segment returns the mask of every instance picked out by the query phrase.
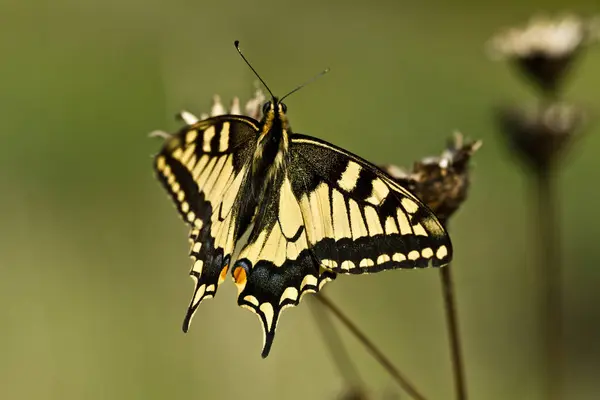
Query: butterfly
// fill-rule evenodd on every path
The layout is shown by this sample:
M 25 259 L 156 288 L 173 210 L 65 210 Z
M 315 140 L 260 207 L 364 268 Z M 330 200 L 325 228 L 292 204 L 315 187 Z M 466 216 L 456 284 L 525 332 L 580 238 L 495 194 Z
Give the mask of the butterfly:
M 191 256 L 194 261 L 190 273 L 196 284 L 183 325 L 186 333 L 199 304 L 205 299 L 214 297 L 221 284 L 230 273 L 238 289 L 238 305 L 258 314 L 263 330 L 262 358 L 269 354 L 281 313 L 285 308 L 298 305 L 303 295 L 317 292 L 338 274 L 358 275 L 399 268 L 443 267 L 452 259 L 452 246 L 447 233 L 435 215 L 421 201 L 379 168 L 358 156 L 325 141 L 291 131 L 283 102 L 272 94 L 265 84 L 272 98 L 263 104 L 261 121 L 242 115 L 221 115 L 190 123 L 168 138 L 154 160 L 154 167 L 158 178 L 175 203 L 181 216 L 190 227 Z M 233 255 L 246 231 L 250 236 L 235 259 Z

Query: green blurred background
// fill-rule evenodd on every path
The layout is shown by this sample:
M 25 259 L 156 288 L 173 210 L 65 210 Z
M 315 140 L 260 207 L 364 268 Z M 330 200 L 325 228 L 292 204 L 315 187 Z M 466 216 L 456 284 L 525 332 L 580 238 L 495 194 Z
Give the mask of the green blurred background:
M 287 100 L 293 129 L 334 142 L 377 163 L 407 165 L 424 156 L 438 154 L 455 128 L 485 144 L 474 160 L 473 184 L 469 199 L 452 223 L 456 280 L 469 387 L 473 399 L 540 399 L 540 335 L 534 303 L 538 289 L 533 272 L 531 181 L 507 151 L 494 128 L 490 109 L 501 102 L 533 102 L 533 91 L 507 65 L 487 60 L 483 43 L 499 28 L 525 22 L 534 11 L 576 11 L 586 16 L 599 11 L 597 0 L 505 2 L 381 1 L 354 3 L 339 1 L 266 1 L 2 0 L 0 20 L 0 222 L 0 399 L 306 399 L 333 399 L 341 393 L 345 384 L 331 361 L 307 303 L 284 314 L 271 355 L 265 361 L 260 358 L 262 333 L 255 316 L 235 305 L 236 289 L 228 280 L 215 299 L 203 303 L 187 336 L 179 329 L 192 291 L 187 230 L 152 173 L 152 156 L 160 148 L 161 140 L 146 137 L 152 129 L 176 130 L 173 114 L 183 108 L 199 114 L 209 108 L 212 95 L 219 92 L 227 102 L 233 95 L 250 96 L 254 79 L 233 48 L 233 39 L 240 39 L 245 53 L 276 93 L 282 94 L 329 65 L 332 72 Z M 362 277 L 341 277 L 324 291 L 337 302 L 431 399 L 452 399 L 449 357 L 437 271 L 395 271 Z M 560 177 L 561 222 L 563 239 L 568 399 L 598 399 L 600 358 L 600 281 L 598 159 L 600 128 L 597 122 L 571 151 Z M 599 113 L 600 107 L 600 52 L 592 50 L 581 59 L 569 82 L 567 96 Z M 343 336 L 375 399 L 399 391 L 380 367 L 345 330 Z

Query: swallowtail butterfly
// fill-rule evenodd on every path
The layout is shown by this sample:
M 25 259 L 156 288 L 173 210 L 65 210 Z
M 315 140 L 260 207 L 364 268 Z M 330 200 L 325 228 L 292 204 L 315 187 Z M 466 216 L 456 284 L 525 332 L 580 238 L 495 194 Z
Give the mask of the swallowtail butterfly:
M 298 305 L 304 294 L 318 291 L 338 274 L 364 274 L 399 268 L 442 267 L 452 259 L 452 246 L 446 231 L 436 217 L 422 202 L 383 171 L 356 155 L 322 140 L 291 132 L 286 115 L 286 104 L 271 94 L 272 98 L 263 105 L 261 121 L 241 115 L 222 115 L 189 124 L 167 139 L 153 162 L 157 176 L 176 204 L 182 217 L 191 227 L 191 256 L 194 261 L 190 274 L 196 283 L 182 329 L 187 332 L 194 313 L 203 300 L 214 296 L 229 272 L 238 288 L 238 304 L 258 314 L 264 331 L 263 358 L 269 354 L 280 315 L 284 308 Z M 248 229 L 251 234 L 236 259 L 232 258 L 238 241 Z

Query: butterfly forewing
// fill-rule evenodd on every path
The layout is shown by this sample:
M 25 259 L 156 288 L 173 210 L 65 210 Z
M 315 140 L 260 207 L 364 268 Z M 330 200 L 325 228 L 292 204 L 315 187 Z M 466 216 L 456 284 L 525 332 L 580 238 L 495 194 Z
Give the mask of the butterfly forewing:
M 155 157 L 155 169 L 160 180 L 175 202 L 182 217 L 191 227 L 190 238 L 192 242 L 190 254 L 194 261 L 190 274 L 195 281 L 195 288 L 184 323 L 184 331 L 188 329 L 192 317 L 200 302 L 215 295 L 220 283 L 224 280 L 236 242 L 246 227 L 241 225 L 239 213 L 239 196 L 245 180 L 256 134 L 258 128 L 252 119 L 234 116 L 222 116 L 208 119 L 186 127 L 168 139 L 160 153 Z
M 303 135 L 293 135 L 290 148 L 290 177 L 294 194 L 298 200 L 306 228 L 309 245 L 323 266 L 337 273 L 356 274 L 368 273 L 397 268 L 409 268 L 446 265 L 452 256 L 452 246 L 444 229 L 435 216 L 419 199 L 397 184 L 386 174 L 370 163 L 344 150 L 323 141 Z

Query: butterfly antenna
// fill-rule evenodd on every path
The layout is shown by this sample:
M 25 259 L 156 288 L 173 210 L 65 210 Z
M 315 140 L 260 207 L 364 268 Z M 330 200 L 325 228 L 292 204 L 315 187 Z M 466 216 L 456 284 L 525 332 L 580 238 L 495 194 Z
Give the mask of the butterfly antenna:
M 296 92 L 307 85 L 324 75 L 330 71 L 330 68 L 326 68 L 318 74 L 294 89 L 281 98 L 279 101 L 281 101 L 290 95 Z
M 270 89 L 264 81 L 253 67 L 245 57 L 241 51 L 239 47 L 239 40 L 234 40 L 234 44 L 238 52 L 242 58 L 249 67 L 271 95 L 272 98 L 276 98 L 275 97 Z

